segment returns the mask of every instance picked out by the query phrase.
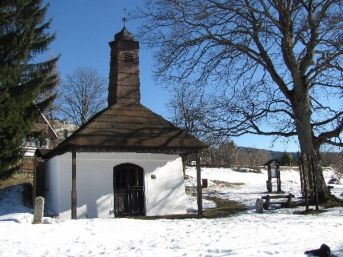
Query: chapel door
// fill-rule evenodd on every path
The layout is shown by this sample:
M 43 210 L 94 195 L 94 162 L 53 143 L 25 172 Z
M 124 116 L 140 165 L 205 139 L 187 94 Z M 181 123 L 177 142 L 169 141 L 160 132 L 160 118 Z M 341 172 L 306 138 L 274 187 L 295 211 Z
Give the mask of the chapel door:
M 114 167 L 113 172 L 114 199 L 114 214 L 118 216 L 125 216 L 144 215 L 144 173 L 142 168 L 136 165 L 132 164 L 126 163 Z

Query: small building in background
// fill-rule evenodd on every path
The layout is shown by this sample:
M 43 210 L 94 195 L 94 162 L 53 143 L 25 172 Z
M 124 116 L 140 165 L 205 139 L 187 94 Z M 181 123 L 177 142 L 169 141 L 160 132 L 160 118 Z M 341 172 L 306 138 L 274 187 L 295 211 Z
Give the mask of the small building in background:
M 25 172 L 34 172 L 34 160 L 35 154 L 37 149 L 51 149 L 56 146 L 58 137 L 53 128 L 46 117 L 41 112 L 35 124 L 30 133 L 27 137 L 23 148 L 25 151 L 21 166 L 21 170 Z
M 72 134 L 79 128 L 79 126 L 71 122 L 63 120 L 64 121 L 57 120 L 53 120 L 52 119 L 51 124 L 57 136 L 56 145 L 57 145 L 63 141 Z

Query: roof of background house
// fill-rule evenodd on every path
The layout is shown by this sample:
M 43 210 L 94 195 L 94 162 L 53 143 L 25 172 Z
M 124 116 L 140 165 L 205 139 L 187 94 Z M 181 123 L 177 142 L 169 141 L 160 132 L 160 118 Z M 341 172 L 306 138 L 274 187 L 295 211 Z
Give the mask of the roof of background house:
M 40 133 L 44 134 L 46 138 L 55 139 L 57 139 L 57 135 L 47 119 L 41 111 L 40 114 L 35 124 L 31 130 L 31 132 Z

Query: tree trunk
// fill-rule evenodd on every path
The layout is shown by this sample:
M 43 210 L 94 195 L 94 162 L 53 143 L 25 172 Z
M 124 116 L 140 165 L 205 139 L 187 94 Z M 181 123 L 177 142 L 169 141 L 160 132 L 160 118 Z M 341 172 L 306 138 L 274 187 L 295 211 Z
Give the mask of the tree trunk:
M 301 153 L 306 156 L 311 158 L 307 158 L 304 173 L 305 179 L 307 180 L 307 184 L 309 191 L 309 198 L 314 201 L 315 197 L 314 182 L 316 183 L 316 190 L 318 194 L 318 198 L 320 202 L 326 202 L 329 198 L 329 194 L 323 175 L 321 166 L 319 160 L 319 149 L 315 146 L 313 136 L 312 137 L 311 116 L 310 103 L 309 99 L 303 99 L 299 101 L 295 100 L 293 104 L 296 123 L 296 127 Z M 310 173 L 312 168 L 313 172 L 313 177 L 311 173 Z M 309 160 L 313 163 L 308 163 Z

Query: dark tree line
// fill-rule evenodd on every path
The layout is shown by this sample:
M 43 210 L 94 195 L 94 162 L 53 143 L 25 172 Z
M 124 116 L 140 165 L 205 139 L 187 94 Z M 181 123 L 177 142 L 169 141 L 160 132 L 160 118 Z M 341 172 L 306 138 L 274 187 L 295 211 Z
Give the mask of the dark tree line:
M 230 142 L 223 143 L 216 147 L 213 146 L 203 150 L 200 154 L 200 161 L 202 166 L 207 167 L 239 168 L 249 168 L 259 170 L 262 165 L 263 167 L 265 163 L 271 159 L 271 154 L 268 150 L 264 150 L 249 148 L 237 147 L 232 141 L 228 141 Z M 186 160 L 186 165 L 194 165 L 195 156 L 189 156 Z

